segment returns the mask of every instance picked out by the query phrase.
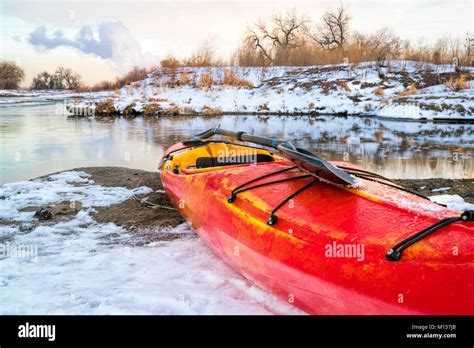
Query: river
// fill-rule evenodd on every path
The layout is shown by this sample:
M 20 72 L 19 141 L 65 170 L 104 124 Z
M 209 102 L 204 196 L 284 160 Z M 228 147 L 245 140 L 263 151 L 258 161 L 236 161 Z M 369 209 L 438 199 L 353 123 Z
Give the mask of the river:
M 53 172 L 85 166 L 119 166 L 153 171 L 157 169 L 157 165 L 165 149 L 174 143 L 184 139 L 189 139 L 191 135 L 220 124 L 224 128 L 246 131 L 270 137 L 284 138 L 329 160 L 346 160 L 391 178 L 474 178 L 474 129 L 473 125 L 388 120 L 372 118 L 329 116 L 237 116 L 229 115 L 217 117 L 138 117 L 133 119 L 117 118 L 104 120 L 69 117 L 64 114 L 61 103 L 35 98 L 10 98 L 0 100 L 1 157 L 0 184 L 32 178 Z

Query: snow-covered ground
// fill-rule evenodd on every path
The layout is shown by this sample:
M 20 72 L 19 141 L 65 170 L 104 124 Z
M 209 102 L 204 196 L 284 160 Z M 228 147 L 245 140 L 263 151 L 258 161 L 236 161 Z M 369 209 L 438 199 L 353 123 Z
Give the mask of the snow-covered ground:
M 474 204 L 469 203 L 465 202 L 463 198 L 461 196 L 457 195 L 452 195 L 442 194 L 440 195 L 430 196 L 429 198 L 433 201 L 442 204 L 447 205 L 448 208 L 455 210 L 461 211 L 474 210 Z M 436 189 L 432 191 L 434 192 L 438 191 Z
M 91 215 L 95 207 L 118 203 L 134 195 L 149 192 L 150 188 L 142 187 L 131 190 L 120 187 L 105 187 L 95 184 L 85 172 L 70 171 L 52 175 L 43 179 L 5 184 L 0 188 L 0 221 L 5 222 L 0 225 L 0 314 L 273 314 L 297 314 L 301 312 L 290 305 L 257 287 L 233 271 L 207 248 L 187 225 L 180 225 L 175 228 L 156 229 L 154 233 L 180 233 L 183 237 L 172 241 L 153 242 L 140 247 L 134 244 L 135 235 L 113 224 L 100 224 L 94 221 Z M 21 211 L 24 207 L 49 205 L 63 201 L 81 202 L 83 207 L 72 220 L 35 224 L 34 212 Z
M 245 68 L 239 67 L 189 68 L 179 68 L 175 71 L 161 69 L 150 74 L 148 78 L 123 87 L 114 98 L 98 95 L 95 99 L 78 102 L 72 101 L 67 105 L 72 113 L 81 114 L 84 109 L 97 111 L 105 109 L 100 104 L 108 100 L 106 108 L 107 112 L 128 113 L 141 113 L 153 115 L 165 114 L 268 113 L 301 114 L 346 114 L 415 119 L 474 119 L 474 68 L 462 68 L 468 88 L 455 92 L 445 84 L 454 76 L 457 68 L 451 65 L 436 65 L 425 63 L 405 61 L 391 61 L 381 67 L 375 62 L 370 62 L 357 64 L 296 67 Z M 239 87 L 225 83 L 225 76 L 230 70 L 238 80 L 249 82 L 251 87 Z M 212 80 L 212 87 L 203 87 L 201 83 L 205 75 Z

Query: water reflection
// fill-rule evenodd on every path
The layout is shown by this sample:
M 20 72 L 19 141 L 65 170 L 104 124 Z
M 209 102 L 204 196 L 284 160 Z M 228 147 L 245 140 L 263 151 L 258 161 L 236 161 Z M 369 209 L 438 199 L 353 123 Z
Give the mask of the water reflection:
M 296 145 L 310 150 L 330 160 L 347 160 L 391 178 L 423 178 L 434 177 L 457 178 L 473 178 L 474 127 L 467 125 L 412 122 L 400 122 L 371 118 L 344 117 L 272 116 L 263 118 L 255 116 L 190 117 L 117 119 L 89 120 L 84 118 L 71 118 L 55 115 L 55 103 L 41 104 L 18 107 L 0 106 L 1 154 L 2 161 L 0 171 L 2 183 L 26 179 L 56 171 L 84 166 L 118 166 L 154 170 L 165 148 L 196 133 L 219 124 L 224 128 L 252 132 L 271 137 L 286 138 Z

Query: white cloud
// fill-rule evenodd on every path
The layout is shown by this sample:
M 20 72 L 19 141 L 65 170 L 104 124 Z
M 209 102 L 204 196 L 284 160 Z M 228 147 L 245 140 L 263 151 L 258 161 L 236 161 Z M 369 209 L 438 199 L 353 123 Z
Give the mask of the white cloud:
M 39 26 L 28 35 L 28 42 L 40 50 L 51 50 L 60 47 L 72 47 L 84 53 L 95 55 L 103 59 L 107 59 L 113 61 L 116 65 L 119 71 L 124 72 L 135 66 L 149 66 L 156 62 L 156 58 L 149 54 L 144 54 L 140 44 L 130 31 L 122 22 L 117 21 L 115 22 L 105 22 L 100 24 L 96 33 L 90 26 L 82 26 L 74 39 L 67 38 L 62 31 L 58 30 L 51 34 L 48 31 L 45 26 Z

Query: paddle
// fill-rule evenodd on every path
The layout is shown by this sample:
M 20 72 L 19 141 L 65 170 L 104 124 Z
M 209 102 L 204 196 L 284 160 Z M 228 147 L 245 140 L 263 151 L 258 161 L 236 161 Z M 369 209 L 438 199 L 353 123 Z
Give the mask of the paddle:
M 297 166 L 315 176 L 337 184 L 350 185 L 354 186 L 357 185 L 357 180 L 349 174 L 321 158 L 304 149 L 296 148 L 289 141 L 275 139 L 254 135 L 248 134 L 244 132 L 235 132 L 215 127 L 195 135 L 193 139 L 207 139 L 215 135 L 220 135 L 233 138 L 239 141 L 249 142 L 260 145 L 276 149 L 283 157 L 296 164 Z

